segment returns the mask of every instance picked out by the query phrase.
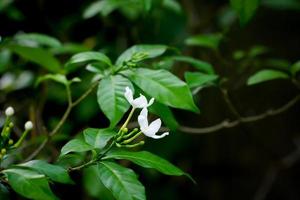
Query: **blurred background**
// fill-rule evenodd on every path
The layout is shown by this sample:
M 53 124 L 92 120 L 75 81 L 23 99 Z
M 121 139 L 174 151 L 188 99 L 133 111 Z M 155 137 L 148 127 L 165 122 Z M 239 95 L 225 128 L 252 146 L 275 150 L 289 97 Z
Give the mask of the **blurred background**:
M 217 78 L 198 87 L 191 86 L 196 103 L 201 111 L 201 115 L 182 110 L 172 109 L 175 118 L 170 136 L 160 140 L 146 140 L 146 144 L 143 148 L 164 157 L 189 173 L 197 181 L 196 185 L 184 177 L 168 177 L 151 170 L 142 169 L 130 163 L 123 163 L 136 170 L 141 181 L 145 186 L 148 199 L 179 200 L 183 199 L 238 200 L 243 199 L 300 200 L 300 123 L 299 84 L 297 71 L 300 67 L 298 62 L 300 51 L 300 0 L 246 0 L 238 6 L 237 0 L 228 1 L 224 0 L 152 0 L 149 5 L 140 0 L 102 0 L 108 3 L 100 5 L 98 0 L 0 0 L 0 41 L 24 33 L 42 33 L 56 38 L 64 44 L 64 48 L 48 51 L 63 63 L 72 55 L 78 52 L 90 50 L 102 51 L 114 60 L 122 51 L 135 44 L 164 44 L 172 47 L 182 55 L 211 64 Z M 61 117 L 66 105 L 64 88 L 55 83 L 35 87 L 34 82 L 37 76 L 45 73 L 45 69 L 27 61 L 2 47 L 0 42 L 0 106 L 1 110 L 10 105 L 14 106 L 19 117 L 16 122 L 21 127 L 25 119 L 29 118 L 48 127 L 53 127 Z M 75 108 L 61 132 L 40 156 L 55 161 L 63 144 L 86 127 L 107 127 L 108 121 L 99 109 L 94 93 Z M 113 199 L 106 190 L 94 178 L 92 172 L 84 171 L 83 175 L 77 173 L 71 174 L 77 184 L 72 186 L 58 185 L 53 186 L 55 193 L 62 199 Z M 187 79 L 186 73 L 197 71 L 190 63 L 173 60 L 166 56 L 153 61 L 151 67 L 168 69 L 183 79 Z M 266 69 L 275 70 L 288 75 L 252 84 L 251 79 L 256 72 Z M 84 70 L 76 73 L 84 83 L 74 87 L 74 97 L 83 93 L 92 74 Z M 33 151 L 43 138 L 37 127 L 23 152 L 24 156 Z M 9 197 L 13 199 L 22 199 L 12 192 Z M 2 125 L 4 119 L 0 118 Z

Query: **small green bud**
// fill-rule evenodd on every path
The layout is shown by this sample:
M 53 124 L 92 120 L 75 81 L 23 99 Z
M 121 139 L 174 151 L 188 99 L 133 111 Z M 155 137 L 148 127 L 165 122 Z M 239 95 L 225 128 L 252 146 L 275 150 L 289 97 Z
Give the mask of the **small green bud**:
M 127 133 L 128 132 L 128 128 L 123 128 L 122 131 L 123 133 Z
M 2 155 L 6 154 L 7 150 L 4 148 L 1 149 L 1 153 Z
M 9 125 L 10 128 L 13 128 L 14 125 L 13 122 L 10 122 Z
M 15 142 L 11 139 L 9 139 L 8 144 L 11 145 Z

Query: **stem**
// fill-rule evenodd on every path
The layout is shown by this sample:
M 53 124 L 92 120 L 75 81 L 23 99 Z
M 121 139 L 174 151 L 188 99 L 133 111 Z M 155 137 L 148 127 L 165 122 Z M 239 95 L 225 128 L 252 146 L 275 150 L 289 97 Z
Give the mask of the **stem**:
M 140 136 L 142 132 L 141 131 L 139 132 L 135 135 L 129 139 L 123 141 L 121 144 L 127 144 L 131 142 L 139 136 Z
M 135 109 L 133 106 L 126 120 L 120 129 L 121 130 L 124 128 L 126 128 L 130 120 L 131 119 Z

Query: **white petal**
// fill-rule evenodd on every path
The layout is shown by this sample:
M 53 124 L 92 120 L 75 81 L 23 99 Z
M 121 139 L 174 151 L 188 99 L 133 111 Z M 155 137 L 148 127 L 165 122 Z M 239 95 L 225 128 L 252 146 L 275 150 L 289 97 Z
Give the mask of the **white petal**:
M 145 107 L 141 110 L 140 115 L 146 118 L 147 120 L 148 116 L 148 111 L 147 107 Z
M 126 86 L 124 95 L 127 100 L 131 105 L 133 101 L 133 94 L 132 90 L 128 87 L 127 88 Z
M 154 98 L 151 98 L 147 106 L 149 107 L 150 106 L 154 103 Z
M 152 137 L 157 133 L 161 126 L 161 121 L 162 120 L 158 119 L 154 121 L 148 126 L 148 128 L 144 131 L 146 132 L 143 132 L 146 136 L 151 137 Z
M 143 108 L 147 106 L 147 100 L 145 96 L 141 95 L 139 95 L 141 96 L 133 100 L 132 105 L 133 107 L 138 108 Z
M 148 128 L 148 122 L 147 118 L 143 117 L 145 116 L 139 115 L 138 118 L 138 122 L 141 130 L 144 134 L 144 130 L 145 132 Z
M 170 134 L 168 133 L 170 132 L 166 132 L 160 135 L 153 135 L 152 138 L 157 139 L 163 138 L 164 137 Z

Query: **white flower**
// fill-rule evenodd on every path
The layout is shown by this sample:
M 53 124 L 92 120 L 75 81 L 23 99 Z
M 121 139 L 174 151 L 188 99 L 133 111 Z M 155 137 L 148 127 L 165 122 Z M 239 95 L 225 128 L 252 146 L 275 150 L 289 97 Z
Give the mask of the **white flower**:
M 5 111 L 6 116 L 10 117 L 10 116 L 14 115 L 14 111 L 13 107 L 8 107 Z
M 154 100 L 154 98 L 151 98 L 149 102 L 148 104 L 148 102 L 146 98 L 146 97 L 141 94 L 139 95 L 141 96 L 135 99 L 133 99 L 133 94 L 132 90 L 128 87 L 127 88 L 126 86 L 124 95 L 127 100 L 132 106 L 134 108 L 143 108 L 148 107 L 153 104 Z
M 147 136 L 155 139 L 159 139 L 164 137 L 170 134 L 168 133 L 170 132 L 166 132 L 161 135 L 156 135 L 161 126 L 161 120 L 159 119 L 157 119 L 154 121 L 149 125 L 147 117 L 148 117 L 148 111 L 146 107 L 144 108 L 143 108 L 139 116 L 138 117 L 138 121 L 140 128 L 142 132 L 143 133 Z
M 27 121 L 24 126 L 26 128 L 24 129 L 28 131 L 31 130 L 33 127 L 33 123 L 31 121 Z

